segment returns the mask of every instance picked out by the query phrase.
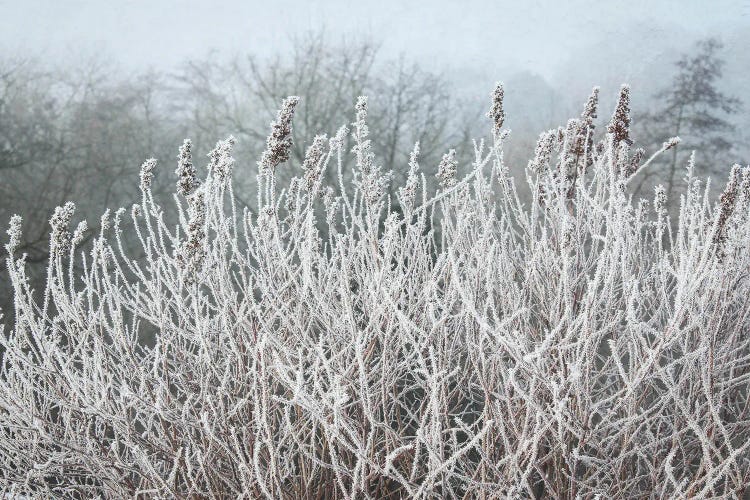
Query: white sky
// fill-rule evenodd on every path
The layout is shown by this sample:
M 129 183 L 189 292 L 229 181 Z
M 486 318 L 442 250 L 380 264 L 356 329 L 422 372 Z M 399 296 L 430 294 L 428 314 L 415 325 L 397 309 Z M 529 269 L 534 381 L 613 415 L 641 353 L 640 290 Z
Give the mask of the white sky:
M 290 34 L 323 28 L 332 37 L 364 35 L 380 41 L 385 55 L 403 53 L 429 67 L 437 62 L 444 68 L 482 67 L 490 72 L 505 68 L 529 69 L 548 78 L 579 49 L 606 39 L 609 46 L 632 46 L 639 51 L 648 50 L 648 41 L 629 36 L 638 25 L 657 42 L 662 33 L 702 35 L 750 29 L 750 0 L 708 0 L 655 1 L 637 0 L 509 1 L 379 0 L 276 0 L 270 1 L 209 0 L 0 0 L 0 50 L 5 54 L 48 57 L 63 61 L 82 54 L 100 55 L 131 68 L 172 67 L 187 58 L 205 55 L 210 48 L 227 53 L 253 52 L 264 56 L 288 47 Z M 634 60 L 654 55 L 633 53 Z

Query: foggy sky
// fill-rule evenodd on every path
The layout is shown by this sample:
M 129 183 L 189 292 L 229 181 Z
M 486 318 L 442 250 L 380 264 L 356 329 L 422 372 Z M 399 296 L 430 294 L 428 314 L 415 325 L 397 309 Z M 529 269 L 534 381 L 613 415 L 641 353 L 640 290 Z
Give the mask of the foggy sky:
M 382 42 L 382 52 L 390 57 L 401 53 L 435 69 L 454 70 L 471 79 L 472 70 L 498 74 L 509 68 L 534 71 L 549 80 L 582 49 L 605 61 L 608 48 L 631 49 L 633 61 L 640 67 L 658 56 L 669 41 L 721 33 L 728 46 L 736 42 L 735 35 L 750 27 L 750 0 L 612 1 L 491 1 L 321 0 L 215 1 L 195 0 L 0 0 L 0 50 L 5 54 L 63 61 L 88 56 L 100 56 L 132 69 L 172 68 L 185 59 L 204 56 L 211 48 L 225 54 L 252 53 L 260 56 L 280 52 L 289 46 L 291 34 L 323 29 L 331 39 L 366 37 Z

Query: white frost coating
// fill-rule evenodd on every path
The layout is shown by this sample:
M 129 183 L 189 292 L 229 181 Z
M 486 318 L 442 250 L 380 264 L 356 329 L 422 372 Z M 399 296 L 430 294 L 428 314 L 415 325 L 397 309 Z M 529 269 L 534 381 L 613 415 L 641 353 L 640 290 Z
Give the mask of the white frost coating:
M 735 167 L 718 203 L 712 207 L 690 165 L 678 219 L 670 220 L 663 188 L 655 190 L 654 209 L 628 196 L 627 183 L 645 167 L 643 150 L 630 150 L 629 90 L 624 86 L 611 124 L 594 139 L 598 89 L 594 90 L 580 118 L 542 134 L 523 181 L 531 199 L 524 203 L 503 162 L 503 88 L 498 85 L 491 104 L 492 138 L 476 143 L 472 169 L 460 179 L 451 145 L 440 169 L 441 190 L 430 198 L 418 162 L 418 144 L 404 168 L 409 173 L 402 189 L 388 188 L 391 176 L 376 165 L 367 128 L 367 100 L 358 100 L 353 128 L 354 151 L 344 151 L 345 127 L 333 139 L 317 136 L 289 189 L 276 186 L 275 171 L 288 167 L 294 98 L 285 100 L 260 161 L 259 207 L 238 214 L 232 188 L 232 138 L 217 143 L 206 179 L 196 180 L 189 141 L 181 147 L 177 173 L 179 229 L 169 226 L 150 192 L 155 160 L 144 162 L 138 206 L 105 214 L 96 236 L 83 223 L 71 234 L 75 206 L 70 202 L 53 213 L 47 285 L 37 293 L 27 288 L 19 216 L 10 220 L 8 269 L 15 296 L 15 310 L 5 312 L 0 379 L 0 491 L 4 497 L 206 498 L 740 498 L 750 482 L 750 284 L 750 220 L 750 169 Z M 357 157 L 354 183 L 344 186 L 341 164 L 344 154 Z M 135 257 L 125 253 L 125 230 L 143 245 Z M 328 167 L 339 171 L 337 186 L 323 184 Z M 144 333 L 156 335 L 151 347 L 137 343 Z

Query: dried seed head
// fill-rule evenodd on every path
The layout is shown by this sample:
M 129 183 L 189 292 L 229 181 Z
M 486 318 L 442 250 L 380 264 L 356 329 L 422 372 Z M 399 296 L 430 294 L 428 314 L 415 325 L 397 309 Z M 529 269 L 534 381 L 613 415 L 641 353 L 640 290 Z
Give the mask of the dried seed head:
M 186 280 L 191 283 L 195 280 L 196 274 L 201 268 L 206 255 L 205 241 L 206 237 L 206 203 L 204 193 L 202 189 L 198 189 L 190 196 L 188 210 L 189 219 L 187 233 L 187 239 L 183 244 L 181 250 L 177 256 L 178 263 L 183 270 L 187 271 Z
M 269 205 L 265 205 L 259 210 L 257 220 L 257 227 L 265 237 L 269 237 L 273 233 L 273 228 L 277 220 L 275 207 Z
M 560 168 L 563 178 L 572 179 L 575 175 L 578 162 L 584 151 L 584 141 L 580 139 L 585 130 L 585 126 L 579 119 L 570 119 L 566 126 L 564 134 L 564 147 L 561 156 Z
M 190 139 L 185 139 L 182 146 L 179 148 L 178 163 L 175 171 L 178 177 L 177 185 L 178 193 L 184 196 L 190 195 L 197 188 L 198 184 L 196 177 L 196 170 L 192 161 L 192 144 Z
M 232 149 L 236 140 L 231 134 L 226 140 L 218 141 L 214 149 L 209 154 L 209 171 L 215 175 L 219 182 L 223 184 L 231 178 L 233 167 L 235 161 L 232 155 Z
M 409 161 L 409 170 L 407 179 L 404 187 L 398 189 L 402 205 L 403 203 L 406 209 L 410 209 L 413 205 L 417 190 L 418 182 L 418 178 L 417 173 L 419 169 L 418 158 L 420 153 L 419 142 L 416 142 L 414 148 L 410 154 Z
M 556 130 L 550 130 L 541 134 L 537 142 L 533 159 L 529 163 L 529 168 L 534 172 L 538 174 L 545 170 L 549 164 L 554 146 L 556 137 Z
M 22 218 L 18 215 L 13 215 L 10 219 L 9 229 L 8 227 L 7 233 L 9 237 L 9 241 L 5 248 L 10 255 L 17 249 L 20 244 L 22 235 Z
M 499 135 L 505 119 L 505 115 L 503 107 L 504 91 L 503 83 L 498 82 L 492 94 L 492 105 L 487 115 L 493 121 L 493 132 L 495 135 Z
M 629 136 L 630 126 L 630 87 L 624 83 L 621 88 L 617 105 L 611 121 L 608 126 L 608 132 L 614 135 L 615 144 L 621 141 L 626 141 L 629 145 L 633 143 Z
M 293 144 L 292 137 L 292 121 L 295 110 L 300 98 L 296 96 L 289 96 L 282 103 L 282 107 L 278 112 L 276 121 L 271 123 L 271 132 L 267 139 L 266 148 L 262 154 L 261 159 L 258 163 L 261 174 L 266 175 L 272 174 L 276 166 L 288 160 L 290 156 L 290 151 Z
M 335 150 L 339 149 L 343 147 L 344 141 L 349 131 L 347 127 L 343 124 L 338 130 L 335 136 L 329 140 L 329 147 L 331 150 Z
M 719 213 L 717 221 L 717 226 L 714 235 L 713 242 L 715 246 L 715 251 L 718 258 L 721 262 L 724 256 L 724 244 L 727 238 L 727 223 L 735 209 L 738 196 L 740 192 L 740 178 L 741 168 L 737 163 L 732 167 L 729 179 L 719 201 Z
M 577 135 L 572 148 L 572 152 L 578 159 L 578 163 L 585 169 L 592 165 L 594 152 L 593 140 L 595 127 L 594 121 L 597 117 L 599 91 L 599 87 L 594 87 L 585 105 L 579 121 L 580 125 Z
M 444 154 L 438 168 L 437 177 L 441 186 L 445 188 L 450 188 L 456 184 L 455 176 L 457 171 L 457 162 L 455 159 L 456 150 L 452 149 L 446 154 Z
M 85 234 L 88 229 L 87 221 L 83 220 L 77 226 L 73 234 L 72 241 L 74 245 L 78 245 L 84 240 Z
M 673 137 L 664 142 L 662 147 L 664 151 L 665 151 L 677 146 L 681 141 L 682 140 L 678 137 Z
M 323 155 L 324 151 L 324 144 L 327 138 L 325 134 L 320 135 L 316 135 L 312 143 L 306 152 L 302 167 L 305 170 L 315 169 Z
M 729 179 L 725 188 L 720 198 L 720 205 L 728 209 L 733 209 L 736 202 L 736 198 L 739 193 L 741 169 L 740 165 L 734 164 L 731 169 Z
M 645 150 L 641 148 L 637 148 L 634 152 L 631 158 L 624 176 L 628 177 L 634 174 L 638 169 L 643 158 L 645 154 Z
M 323 201 L 326 213 L 326 222 L 329 226 L 333 226 L 335 219 L 339 206 L 339 198 L 335 197 L 335 193 L 333 188 L 331 186 L 327 186 L 327 187 L 323 194 Z
M 660 214 L 664 213 L 667 201 L 666 190 L 664 186 L 660 184 L 655 187 L 654 207 L 656 212 Z
M 116 231 L 119 232 L 120 230 L 120 226 L 123 214 L 124 214 L 126 210 L 124 207 L 121 207 L 116 210 L 114 220 L 114 226 Z
M 587 101 L 585 105 L 581 116 L 581 120 L 589 127 L 593 127 L 593 121 L 597 118 L 598 104 L 600 88 L 597 86 L 592 88 L 592 92 Z
M 71 235 L 68 229 L 69 224 L 75 211 L 75 204 L 68 201 L 65 205 L 56 207 L 50 221 L 51 228 L 50 241 L 50 251 L 51 255 L 58 255 L 70 248 Z
M 288 188 L 285 194 L 284 206 L 288 213 L 290 213 L 294 210 L 296 201 L 297 201 L 299 194 L 301 179 L 297 177 L 295 177 L 290 180 Z
M 366 122 L 367 114 L 367 96 L 360 96 L 357 101 L 356 108 L 356 119 L 353 124 L 354 130 L 352 134 L 355 144 L 352 149 L 356 156 L 357 173 L 355 171 L 357 185 L 362 191 L 366 201 L 369 206 L 375 205 L 383 196 L 390 178 L 390 173 L 381 174 L 381 167 L 374 164 L 374 155 L 371 148 L 371 142 L 368 138 L 369 130 Z
M 147 160 L 141 165 L 140 176 L 140 186 L 141 190 L 145 192 L 149 190 L 151 186 L 157 161 L 156 159 L 152 158 Z
M 109 208 L 107 208 L 101 217 L 100 220 L 101 231 L 103 232 L 107 230 L 111 227 L 110 214 L 111 213 Z
M 743 198 L 743 202 L 746 206 L 746 210 L 750 208 L 750 166 L 743 168 L 742 173 L 741 191 Z
M 324 145 L 327 139 L 326 135 L 317 135 L 314 139 L 312 144 L 307 150 L 302 166 L 305 171 L 305 182 L 304 187 L 307 191 L 311 190 L 320 176 L 321 173 L 319 164 L 324 154 Z
M 354 128 L 353 135 L 355 142 L 353 149 L 357 157 L 357 165 L 364 176 L 367 176 L 373 168 L 374 155 L 371 151 L 371 141 L 367 138 L 369 134 L 369 129 L 366 122 L 368 106 L 367 105 L 367 96 L 359 96 L 355 107 L 356 111 L 356 119 L 353 124 Z

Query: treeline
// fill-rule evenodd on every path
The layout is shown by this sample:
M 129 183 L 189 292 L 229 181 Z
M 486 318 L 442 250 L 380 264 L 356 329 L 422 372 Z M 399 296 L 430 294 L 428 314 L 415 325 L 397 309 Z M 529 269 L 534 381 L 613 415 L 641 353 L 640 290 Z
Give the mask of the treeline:
M 278 103 L 289 94 L 300 94 L 291 158 L 300 161 L 315 134 L 325 132 L 331 137 L 353 121 L 352 106 L 359 95 L 371 95 L 370 128 L 383 140 L 373 149 L 384 170 L 394 169 L 393 183 L 403 181 L 409 152 L 417 141 L 421 146 L 424 169 L 431 182 L 443 152 L 437 144 L 455 144 L 463 160 L 473 154 L 469 140 L 477 113 L 470 113 L 471 106 L 457 98 L 447 79 L 403 58 L 394 61 L 380 58 L 375 44 L 365 41 L 345 46 L 327 43 L 321 35 L 297 40 L 291 53 L 265 60 L 250 56 L 220 60 L 210 57 L 186 62 L 180 71 L 170 73 L 151 71 L 136 75 L 117 73 L 101 60 L 62 69 L 14 57 L 0 60 L 0 220 L 7 222 L 13 214 L 23 214 L 23 238 L 18 251 L 26 253 L 33 287 L 39 288 L 48 257 L 49 218 L 55 208 L 72 199 L 78 200 L 78 215 L 89 220 L 89 237 L 98 231 L 97 222 L 104 210 L 128 206 L 138 199 L 137 175 L 142 159 L 158 158 L 161 172 L 174 170 L 178 147 L 187 136 L 192 139 L 198 166 L 217 141 L 232 135 L 236 138 L 234 153 L 238 166 L 236 197 L 254 210 L 254 199 L 246 194 L 254 191 L 259 156 Z M 172 179 L 162 174 L 154 181 L 155 196 L 172 196 Z M 7 311 L 11 305 L 6 274 L 0 280 L 0 307 Z M 351 176 L 351 159 L 344 157 L 344 176 Z
M 78 200 L 78 216 L 89 220 L 88 238 L 97 233 L 99 216 L 108 208 L 128 207 L 140 197 L 136 178 L 141 160 L 158 158 L 161 172 L 174 170 L 178 147 L 186 137 L 191 138 L 197 166 L 218 140 L 234 135 L 237 166 L 235 196 L 253 210 L 257 163 L 278 104 L 288 95 L 301 96 L 293 131 L 292 159 L 300 163 L 315 134 L 334 136 L 342 125 L 352 126 L 352 106 L 359 95 L 370 95 L 369 128 L 380 139 L 373 147 L 377 163 L 393 173 L 387 190 L 391 192 L 406 179 L 408 154 L 419 141 L 421 169 L 432 186 L 441 157 L 454 147 L 459 170 L 469 170 L 474 153 L 472 138 L 481 136 L 483 99 L 462 95 L 447 74 L 436 74 L 405 58 L 390 60 L 379 56 L 377 45 L 367 41 L 338 45 L 328 43 L 322 35 L 298 39 L 290 53 L 263 60 L 251 55 L 226 59 L 209 56 L 188 62 L 175 72 L 150 71 L 133 75 L 115 71 L 101 60 L 62 69 L 18 58 L 0 58 L 0 221 L 7 221 L 14 213 L 23 214 L 23 237 L 18 252 L 26 253 L 32 287 L 40 289 L 49 251 L 49 218 L 55 208 L 72 199 Z M 635 194 L 649 197 L 654 183 L 668 182 L 670 192 L 680 179 L 680 169 L 694 145 L 711 155 L 697 164 L 697 172 L 706 173 L 705 167 L 724 172 L 731 166 L 732 126 L 724 117 L 739 111 L 739 101 L 716 90 L 721 73 L 720 43 L 710 40 L 698 45 L 677 64 L 674 81 L 636 117 L 645 133 L 636 139 L 648 154 L 659 148 L 663 139 L 672 136 L 710 138 L 711 144 L 685 142 L 669 157 L 642 177 L 649 182 L 638 186 Z M 518 127 L 511 136 L 504 156 L 511 173 L 520 172 L 537 139 L 537 127 Z M 174 179 L 162 173 L 154 182 L 154 196 L 172 197 Z M 553 106 L 554 102 L 507 102 L 512 129 L 514 112 Z M 6 273 L 0 279 L 0 306 L 5 311 L 12 309 Z M 354 157 L 351 153 L 343 157 L 343 175 L 348 182 Z M 351 135 L 347 133 L 344 151 L 351 151 Z M 327 181 L 336 181 L 337 172 L 329 172 Z M 517 96 L 523 96 L 525 88 L 511 90 Z

